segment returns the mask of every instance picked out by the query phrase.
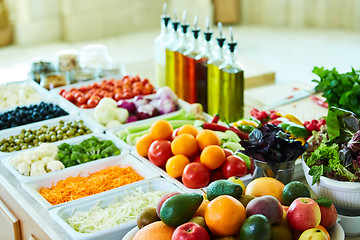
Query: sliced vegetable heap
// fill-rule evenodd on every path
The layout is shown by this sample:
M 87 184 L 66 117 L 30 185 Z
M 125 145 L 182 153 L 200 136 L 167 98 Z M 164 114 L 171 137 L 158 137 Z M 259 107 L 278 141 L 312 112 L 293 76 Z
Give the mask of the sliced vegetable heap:
M 9 152 L 18 151 L 38 146 L 39 145 L 44 142 L 54 142 L 66 139 L 83 135 L 93 132 L 84 124 L 83 120 L 65 122 L 61 120 L 57 123 L 49 126 L 45 125 L 39 128 L 35 129 L 22 129 L 20 134 L 14 135 L 4 138 L 0 140 L 0 152 Z
M 147 78 L 142 79 L 138 76 L 130 77 L 131 76 L 126 76 L 119 80 L 112 79 L 108 80 L 104 80 L 99 83 L 94 83 L 90 85 L 78 88 L 73 88 L 69 91 L 62 89 L 60 91 L 60 95 L 77 106 L 81 108 L 92 108 L 96 107 L 100 100 L 105 97 L 112 98 L 116 101 L 123 99 L 128 99 L 132 98 L 136 96 L 153 94 L 155 91 L 153 86 Z
M 333 107 L 328 110 L 326 129 L 315 135 L 313 139 L 309 142 L 310 147 L 304 155 L 304 159 L 310 168 L 309 174 L 313 176 L 313 185 L 320 180 L 320 176 L 324 176 L 341 181 L 355 181 L 360 182 L 360 124 L 354 113 L 346 110 Z
M 55 205 L 67 202 L 92 195 L 116 188 L 124 185 L 143 180 L 143 177 L 141 176 L 134 170 L 129 166 L 112 166 L 96 172 L 92 173 L 85 177 L 78 176 L 74 177 L 69 177 L 63 180 L 61 180 L 55 185 L 49 188 L 42 187 L 39 192 L 47 201 L 53 205 Z
M 26 83 L 22 83 L 20 84 L 13 84 L 1 85 L 0 88 L 0 109 L 6 109 L 11 107 L 25 105 L 37 102 L 40 102 L 43 98 L 32 86 Z
M 112 156 L 119 155 L 120 151 L 111 140 L 100 140 L 94 136 L 90 138 L 83 141 L 77 145 L 75 144 L 62 143 L 62 144 L 58 146 L 59 151 L 58 156 L 59 160 L 66 166 L 64 167 L 69 167 L 88 162 L 95 160 Z
M 79 211 L 72 214 L 66 221 L 72 228 L 78 232 L 85 233 L 92 233 L 96 232 L 119 225 L 136 219 L 143 209 L 147 207 L 155 207 L 160 198 L 163 196 L 164 192 L 160 191 L 152 191 L 144 193 L 140 189 L 136 190 L 130 195 L 126 195 L 120 200 L 114 202 L 105 207 L 102 207 L 97 204 L 90 210 L 85 212 L 81 212 Z
M 57 105 L 50 103 L 41 102 L 40 104 L 33 105 L 21 107 L 16 107 L 14 110 L 8 111 L 0 115 L 0 130 L 10 128 L 27 124 L 44 120 L 58 117 L 63 116 L 69 114 Z

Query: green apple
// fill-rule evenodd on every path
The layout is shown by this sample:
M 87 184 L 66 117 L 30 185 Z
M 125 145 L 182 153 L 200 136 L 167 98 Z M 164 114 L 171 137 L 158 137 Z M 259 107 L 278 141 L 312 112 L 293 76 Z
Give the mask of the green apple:
M 300 235 L 299 240 L 329 240 L 326 234 L 321 230 L 317 228 L 311 228 L 306 230 Z

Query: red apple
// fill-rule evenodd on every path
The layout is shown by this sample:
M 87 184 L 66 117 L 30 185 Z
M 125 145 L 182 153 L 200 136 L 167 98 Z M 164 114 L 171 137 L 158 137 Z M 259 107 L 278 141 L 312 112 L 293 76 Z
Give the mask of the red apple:
M 232 177 L 232 176 L 236 176 L 241 177 L 247 174 L 247 167 L 245 161 L 239 157 L 238 157 L 234 155 L 227 156 L 224 162 L 221 167 L 223 175 L 226 179 Z
M 169 198 L 175 195 L 180 194 L 179 192 L 170 192 L 172 193 L 165 194 L 160 198 L 157 204 L 156 208 L 156 212 L 160 219 L 160 210 L 163 203 Z
M 294 200 L 289 207 L 287 214 L 287 220 L 289 225 L 294 229 L 300 231 L 304 231 L 308 229 L 317 227 L 320 223 L 321 219 L 321 213 L 319 205 L 313 200 L 305 197 L 301 197 Z
M 227 157 L 233 155 L 233 152 L 231 150 L 227 149 L 223 149 L 224 153 L 225 153 L 225 157 Z
M 331 228 L 335 225 L 337 218 L 337 212 L 335 207 L 333 204 L 329 207 L 331 208 L 324 207 L 326 206 L 319 205 L 321 213 L 321 220 L 320 225 L 322 225 L 327 230 Z
M 210 240 L 210 239 L 209 235 L 205 229 L 198 224 L 196 223 L 191 222 L 187 222 L 177 227 L 174 232 L 172 236 L 171 240 Z
M 155 140 L 150 146 L 148 152 L 148 157 L 151 162 L 155 165 L 159 167 L 165 167 L 166 163 L 169 158 L 173 156 L 171 149 L 171 142 L 166 140 Z

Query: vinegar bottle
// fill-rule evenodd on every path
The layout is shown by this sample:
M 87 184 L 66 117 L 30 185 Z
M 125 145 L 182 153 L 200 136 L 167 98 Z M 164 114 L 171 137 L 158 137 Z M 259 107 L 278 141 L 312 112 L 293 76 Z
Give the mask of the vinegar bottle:
M 242 118 L 244 114 L 244 67 L 237 61 L 236 56 L 236 48 L 237 42 L 234 41 L 233 36 L 233 31 L 231 26 L 230 29 L 230 42 L 228 43 L 229 51 L 229 55 L 226 59 L 224 63 L 219 67 L 220 71 L 220 79 L 219 83 L 220 87 L 220 105 L 219 109 L 220 114 L 220 118 L 229 122 L 233 122 Z
M 155 68 L 156 74 L 156 80 L 155 85 L 159 87 L 161 87 L 165 86 L 165 65 L 166 59 L 165 48 L 168 43 L 170 39 L 170 32 L 168 26 L 170 21 L 170 17 L 167 13 L 167 6 L 165 2 L 163 5 L 163 14 L 161 17 L 161 32 L 157 37 L 154 42 L 155 46 L 155 62 L 156 70 Z
M 186 16 L 187 14 L 186 9 L 183 13 L 183 15 L 181 27 L 182 33 L 178 44 L 174 51 L 175 53 L 175 92 L 179 98 L 184 99 L 184 91 L 185 93 L 184 84 L 184 55 L 183 55 L 185 51 L 189 48 L 189 44 L 188 33 L 187 35 L 189 25 L 186 21 Z
M 181 22 L 177 20 L 177 15 L 175 9 L 174 11 L 174 19 L 172 22 L 173 29 L 170 35 L 170 39 L 165 49 L 165 85 L 169 87 L 175 92 L 175 53 L 174 51 L 179 41 L 179 33 L 178 28 Z
M 191 47 L 186 51 L 184 53 L 184 90 L 185 88 L 184 100 L 190 103 L 195 103 L 196 101 L 196 93 L 195 72 L 195 58 L 200 52 L 200 44 L 201 44 L 199 36 L 200 30 L 197 26 L 198 19 L 197 14 L 194 19 L 194 26 L 192 30 L 193 36 L 193 43 Z
M 207 93 L 207 64 L 208 60 L 212 57 L 212 32 L 210 29 L 209 17 L 206 20 L 207 29 L 204 33 L 205 42 L 201 51 L 200 54 L 195 57 L 195 72 L 196 94 L 196 98 L 198 103 L 202 104 L 203 108 L 204 111 L 207 112 L 207 98 L 208 100 Z
M 220 104 L 219 95 L 220 68 L 219 70 L 220 65 L 224 63 L 224 49 L 223 47 L 225 42 L 225 38 L 222 34 L 222 23 L 219 22 L 218 25 L 219 32 L 219 36 L 217 39 L 217 48 L 215 53 L 213 57 L 209 59 L 207 67 L 207 77 L 208 81 L 207 94 L 208 107 L 207 111 L 210 115 L 214 115 L 219 113 L 219 102 Z

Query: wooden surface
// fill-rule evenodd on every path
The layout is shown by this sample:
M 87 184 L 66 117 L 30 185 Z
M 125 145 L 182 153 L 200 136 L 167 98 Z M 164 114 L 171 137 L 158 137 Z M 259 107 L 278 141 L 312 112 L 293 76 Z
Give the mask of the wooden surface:
M 1 225 L 0 232 L 0 239 L 13 240 L 20 240 L 20 236 L 19 223 L 18 219 L 13 215 L 9 209 L 1 199 L 0 202 L 0 221 Z

